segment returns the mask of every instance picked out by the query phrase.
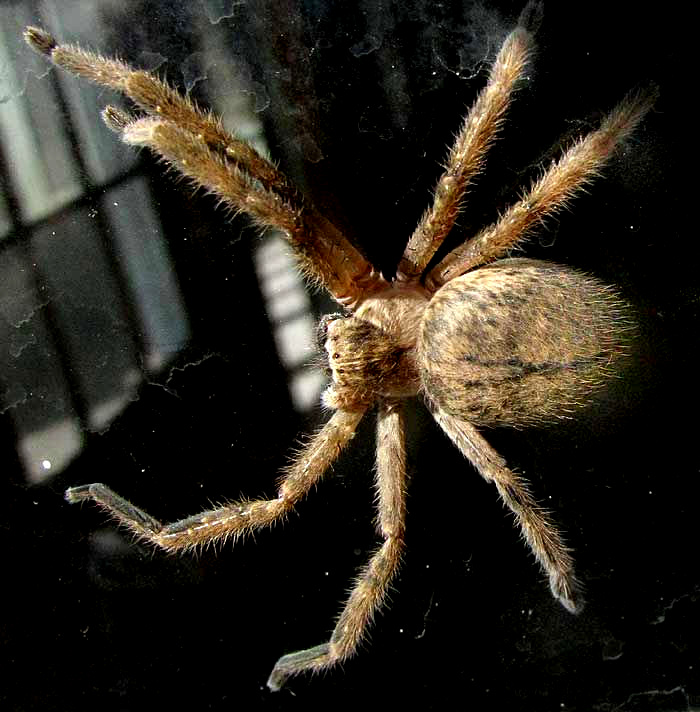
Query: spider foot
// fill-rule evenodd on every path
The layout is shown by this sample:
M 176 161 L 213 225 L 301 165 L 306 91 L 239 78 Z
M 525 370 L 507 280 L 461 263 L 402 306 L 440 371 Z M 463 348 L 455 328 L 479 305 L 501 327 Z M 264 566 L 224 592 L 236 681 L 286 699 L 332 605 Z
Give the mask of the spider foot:
M 581 585 L 574 579 L 555 576 L 550 578 L 550 587 L 553 595 L 563 606 L 568 612 L 575 615 L 581 613 L 584 607 L 585 602 Z
M 64 496 L 65 500 L 71 504 L 73 504 L 90 499 L 91 498 L 90 491 L 90 487 L 93 485 L 81 485 L 83 486 L 72 487 L 66 490 Z
M 117 494 L 101 483 L 94 483 L 70 488 L 66 490 L 64 497 L 69 503 L 73 504 L 88 500 L 92 500 L 115 516 L 122 522 L 138 533 L 146 535 L 158 532 L 163 528 L 162 524 L 150 515 Z
M 33 50 L 43 55 L 50 56 L 53 49 L 57 46 L 57 42 L 51 34 L 40 28 L 30 26 L 25 29 L 24 35 L 25 40 Z
M 108 128 L 116 133 L 121 135 L 128 125 L 134 121 L 133 117 L 121 110 L 111 105 L 107 105 L 101 113 L 101 117 L 103 121 Z
M 329 642 L 314 647 L 282 656 L 275 665 L 267 683 L 268 688 L 274 692 L 279 691 L 287 680 L 291 676 L 308 669 L 317 670 L 326 666 L 331 662 L 330 647 Z

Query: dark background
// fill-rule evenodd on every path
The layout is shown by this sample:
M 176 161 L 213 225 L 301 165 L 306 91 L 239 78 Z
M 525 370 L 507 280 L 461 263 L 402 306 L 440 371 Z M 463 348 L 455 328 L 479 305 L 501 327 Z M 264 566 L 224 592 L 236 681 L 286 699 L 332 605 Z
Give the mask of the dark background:
M 325 676 L 295 678 L 275 695 L 264 684 L 279 655 L 326 641 L 354 573 L 374 547 L 371 416 L 325 482 L 284 525 L 222 550 L 175 558 L 133 543 L 93 507 L 69 507 L 61 496 L 67 486 L 102 480 L 164 521 L 184 516 L 223 498 L 273 496 L 277 474 L 300 436 L 326 419 L 320 409 L 300 416 L 292 407 L 250 259 L 256 231 L 221 210 L 143 156 L 138 168 L 150 176 L 190 325 L 192 339 L 166 370 L 145 376 L 137 396 L 103 432 L 87 432 L 83 451 L 63 472 L 30 487 L 15 450 L 16 429 L 8 409 L 1 426 L 4 577 L 0 698 L 4 709 L 342 709 L 409 705 L 421 709 L 665 711 L 700 709 L 697 492 L 698 246 L 681 191 L 695 126 L 685 118 L 687 85 L 677 32 L 687 20 L 668 9 L 646 10 L 633 3 L 547 3 L 532 72 L 451 240 L 456 244 L 499 213 L 550 158 L 553 142 L 588 131 L 629 89 L 655 81 L 662 91 L 657 106 L 599 181 L 526 247 L 527 255 L 572 265 L 617 285 L 638 314 L 639 338 L 628 371 L 599 407 L 556 429 L 489 431 L 485 436 L 513 467 L 530 478 L 537 497 L 553 510 L 574 550 L 588 605 L 576 618 L 555 603 L 491 486 L 481 481 L 416 402 L 409 406 L 409 548 L 390 601 L 357 657 Z M 484 78 L 477 60 L 492 55 L 522 9 L 517 2 L 306 3 L 257 1 L 234 5 L 231 18 L 220 20 L 261 99 L 261 114 L 272 155 L 315 203 L 389 276 L 426 204 L 451 137 Z M 113 35 L 103 49 L 135 60 L 145 49 L 168 57 L 168 78 L 181 82 L 175 68 L 196 49 L 193 16 L 205 12 L 201 3 L 103 3 Z M 203 104 L 210 100 L 206 79 L 194 87 Z M 313 302 L 318 313 L 335 309 L 319 294 Z M 64 117 L 59 104 L 42 110 Z

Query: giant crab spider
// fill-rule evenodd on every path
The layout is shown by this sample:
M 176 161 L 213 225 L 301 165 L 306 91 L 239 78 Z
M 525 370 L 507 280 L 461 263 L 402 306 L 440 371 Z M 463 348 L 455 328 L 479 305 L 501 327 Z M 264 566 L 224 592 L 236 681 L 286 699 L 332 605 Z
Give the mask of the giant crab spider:
M 494 224 L 484 228 L 431 267 L 431 260 L 454 224 L 467 187 L 483 169 L 487 150 L 496 138 L 516 88 L 528 64 L 539 4 L 531 3 L 504 42 L 491 67 L 487 82 L 465 117 L 434 192 L 434 199 L 409 239 L 393 280 L 387 282 L 349 240 L 295 190 L 284 175 L 248 144 L 225 131 L 219 121 L 153 75 L 71 45 L 60 45 L 46 31 L 31 27 L 24 32 L 27 43 L 59 67 L 126 94 L 142 113 L 138 118 L 107 106 L 103 119 L 128 144 L 147 147 L 186 176 L 262 226 L 278 228 L 285 234 L 305 275 L 328 292 L 347 312 L 323 318 L 320 329 L 332 379 L 322 399 L 333 415 L 295 456 L 283 475 L 275 499 L 235 502 L 165 525 L 99 483 L 67 489 L 68 502 L 93 500 L 139 537 L 168 551 L 181 551 L 245 534 L 278 521 L 319 481 L 352 438 L 359 423 L 370 408 L 377 409 L 376 480 L 379 534 L 383 542 L 358 577 L 328 643 L 280 657 L 271 674 L 268 687 L 278 690 L 290 675 L 329 668 L 352 656 L 396 574 L 404 547 L 406 474 L 403 401 L 421 394 L 439 426 L 483 477 L 494 484 L 547 577 L 554 596 L 572 613 L 580 609 L 581 602 L 571 554 L 549 514 L 533 499 L 523 478 L 515 474 L 480 434 L 477 426 L 527 425 L 554 418 L 583 403 L 609 377 L 624 350 L 629 324 L 625 304 L 605 285 L 568 267 L 524 258 L 503 258 L 546 218 L 562 208 L 597 175 L 614 150 L 632 133 L 654 101 L 654 90 L 628 96 L 609 113 L 598 129 L 572 144 Z

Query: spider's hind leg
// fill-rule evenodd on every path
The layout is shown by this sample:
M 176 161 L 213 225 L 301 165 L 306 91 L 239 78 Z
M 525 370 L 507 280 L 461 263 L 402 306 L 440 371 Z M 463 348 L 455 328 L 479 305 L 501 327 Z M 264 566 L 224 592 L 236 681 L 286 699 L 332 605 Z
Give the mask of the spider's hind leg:
M 431 292 L 437 291 L 442 285 L 468 271 L 501 258 L 521 242 L 547 218 L 559 212 L 580 192 L 597 177 L 618 146 L 631 135 L 655 102 L 658 93 L 656 87 L 652 86 L 644 90 L 629 94 L 606 117 L 599 128 L 576 142 L 536 180 L 520 200 L 507 209 L 496 223 L 486 228 L 444 257 L 429 273 L 425 284 Z
M 485 479 L 494 483 L 502 500 L 514 514 L 524 539 L 547 575 L 553 596 L 571 613 L 579 613 L 584 605 L 581 587 L 575 576 L 573 559 L 557 527 L 548 514 L 534 499 L 524 481 L 507 467 L 504 460 L 488 443 L 473 426 L 446 413 L 438 408 L 432 410 L 436 421 L 462 453 Z
M 419 280 L 431 259 L 451 230 L 457 218 L 465 193 L 470 185 L 483 169 L 487 151 L 495 140 L 500 129 L 516 88 L 526 69 L 533 42 L 531 34 L 525 26 L 527 18 L 521 17 L 521 24 L 507 36 L 491 68 L 487 85 L 481 92 L 466 116 L 448 156 L 445 169 L 435 189 L 433 203 L 422 217 L 407 245 L 397 271 L 397 278 L 403 282 L 415 282 Z

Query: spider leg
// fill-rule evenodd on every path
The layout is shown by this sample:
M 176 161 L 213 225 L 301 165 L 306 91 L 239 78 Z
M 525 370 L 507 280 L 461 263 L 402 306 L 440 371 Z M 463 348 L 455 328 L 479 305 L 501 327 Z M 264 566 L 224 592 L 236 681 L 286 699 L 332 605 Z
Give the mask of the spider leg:
M 350 307 L 383 281 L 364 258 L 328 220 L 308 207 L 295 209 L 274 192 L 257 185 L 255 178 L 240 170 L 237 165 L 225 160 L 197 136 L 173 123 L 154 118 L 142 118 L 127 123 L 122 130 L 122 138 L 126 143 L 150 148 L 180 172 L 219 197 L 233 209 L 247 212 L 260 226 L 281 229 L 289 238 L 302 270 L 307 277 L 320 283 L 341 303 Z M 120 126 L 124 120 L 114 120 L 115 110 L 110 106 L 105 114 L 110 125 Z
M 152 118 L 134 120 L 110 106 L 104 115 L 107 125 L 119 133 L 127 143 L 146 145 L 165 158 L 199 185 L 215 193 L 236 210 L 250 213 L 261 226 L 281 229 L 287 236 L 299 260 L 302 272 L 311 280 L 323 286 L 341 304 L 353 308 L 366 296 L 387 283 L 341 232 L 304 200 L 290 184 L 285 175 L 247 143 L 229 134 L 219 120 L 197 108 L 195 104 L 149 72 L 134 69 L 120 61 L 103 57 L 76 46 L 58 44 L 51 34 L 39 28 L 27 27 L 24 37 L 31 48 L 42 54 L 59 67 L 128 96 Z M 210 171 L 220 178 L 225 176 L 226 185 L 210 180 Z M 196 164 L 198 170 L 186 170 L 188 163 Z M 158 135 L 167 134 L 160 142 Z
M 584 605 L 580 595 L 580 587 L 575 577 L 573 560 L 555 524 L 532 496 L 525 481 L 508 468 L 504 460 L 488 443 L 474 426 L 435 408 L 433 414 L 437 422 L 463 454 L 474 466 L 482 477 L 494 483 L 502 500 L 513 512 L 525 540 L 548 577 L 552 593 L 570 613 L 578 613 Z
M 276 499 L 235 502 L 168 524 L 163 524 L 102 484 L 98 483 L 71 488 L 66 491 L 65 498 L 72 503 L 91 499 L 105 509 L 137 536 L 169 551 L 186 550 L 217 541 L 239 536 L 261 527 L 270 525 L 290 511 L 294 506 L 317 482 L 352 438 L 365 410 L 337 411 L 326 424 L 297 455 L 281 481 Z
M 258 153 L 250 144 L 235 137 L 225 130 L 220 121 L 209 112 L 203 112 L 189 99 L 149 72 L 135 69 L 121 61 L 105 57 L 70 44 L 58 44 L 51 34 L 40 28 L 27 27 L 24 34 L 25 39 L 32 49 L 45 56 L 55 65 L 92 82 L 119 92 L 130 98 L 141 109 L 149 114 L 174 123 L 193 134 L 198 136 L 213 150 L 217 151 L 256 177 L 262 183 L 291 203 L 299 198 L 287 179 L 273 164 Z
M 440 263 L 431 270 L 426 280 L 426 286 L 433 292 L 452 279 L 478 266 L 498 259 L 524 239 L 532 229 L 538 226 L 544 219 L 565 207 L 573 197 L 595 179 L 617 146 L 630 136 L 654 103 L 657 93 L 655 87 L 644 91 L 628 95 L 604 120 L 599 129 L 579 140 L 564 153 L 531 187 L 522 199 L 509 208 L 496 223 L 485 229 L 446 256 Z
M 356 651 L 361 639 L 375 612 L 381 607 L 390 584 L 398 568 L 404 547 L 406 505 L 405 500 L 406 474 L 403 410 L 396 403 L 386 403 L 380 408 L 377 427 L 377 466 L 376 485 L 378 500 L 378 529 L 385 542 L 376 552 L 358 578 L 328 643 L 283 656 L 278 660 L 268 680 L 268 687 L 274 691 L 279 690 L 290 676 L 306 670 L 316 671 L 330 667 L 348 658 Z
M 523 26 L 518 26 L 506 38 L 491 69 L 487 84 L 467 114 L 456 140 L 449 153 L 445 171 L 440 178 L 434 192 L 434 204 L 425 212 L 407 245 L 397 271 L 399 281 L 415 282 L 419 280 L 428 263 L 454 225 L 466 190 L 475 177 L 482 171 L 487 151 L 495 139 L 512 98 L 513 92 L 527 65 L 532 43 L 532 36 Z

